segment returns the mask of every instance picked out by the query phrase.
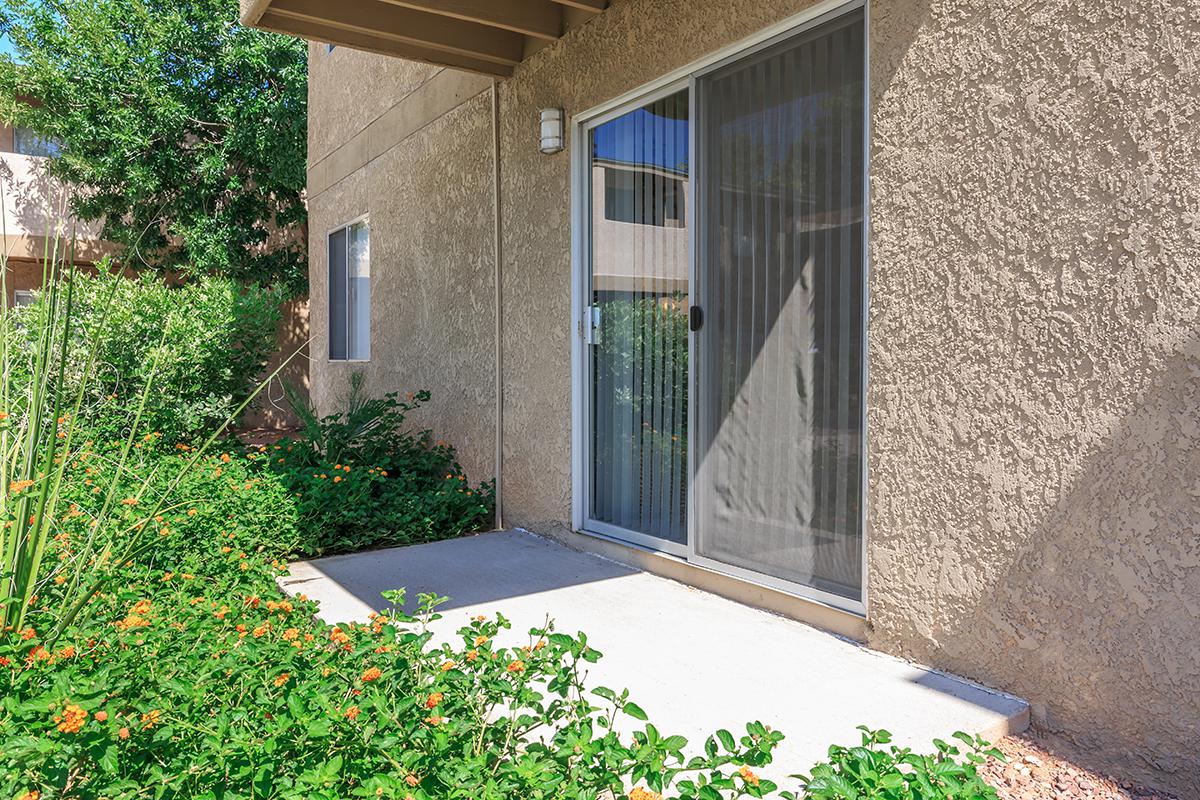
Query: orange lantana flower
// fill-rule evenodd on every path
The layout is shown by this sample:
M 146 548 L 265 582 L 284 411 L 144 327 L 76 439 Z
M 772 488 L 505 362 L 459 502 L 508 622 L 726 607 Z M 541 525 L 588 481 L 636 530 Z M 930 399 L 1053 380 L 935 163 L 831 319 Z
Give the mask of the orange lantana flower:
M 629 800 L 663 800 L 661 795 L 648 789 L 637 787 L 629 792 L 628 796 Z
M 64 710 L 62 715 L 53 717 L 59 732 L 75 734 L 79 732 L 85 723 L 89 713 L 81 707 L 75 704 L 69 704 Z

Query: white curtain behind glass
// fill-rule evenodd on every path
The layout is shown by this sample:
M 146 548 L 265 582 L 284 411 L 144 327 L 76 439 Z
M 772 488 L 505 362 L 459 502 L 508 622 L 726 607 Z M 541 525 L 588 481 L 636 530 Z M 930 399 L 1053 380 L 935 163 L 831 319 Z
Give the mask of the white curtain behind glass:
M 349 333 L 349 359 L 366 360 L 370 358 L 370 263 L 369 232 L 365 223 L 357 223 L 349 228 L 348 255 L 348 299 L 347 304 L 351 312 L 348 327 Z

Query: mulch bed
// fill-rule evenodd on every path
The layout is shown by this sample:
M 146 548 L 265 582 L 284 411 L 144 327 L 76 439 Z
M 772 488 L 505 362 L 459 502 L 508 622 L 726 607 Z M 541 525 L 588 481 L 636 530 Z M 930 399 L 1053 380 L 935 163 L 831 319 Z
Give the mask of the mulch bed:
M 981 771 L 984 779 L 997 789 L 1000 800 L 1181 800 L 1173 796 L 1128 782 L 1119 781 L 1081 767 L 1067 759 L 1051 752 L 1034 732 L 1021 735 L 1006 737 L 998 742 L 997 746 L 1008 758 L 1008 764 L 990 761 Z
M 236 437 L 248 446 L 260 446 L 273 444 L 283 437 L 294 435 L 298 431 L 293 428 L 253 428 L 235 431 Z

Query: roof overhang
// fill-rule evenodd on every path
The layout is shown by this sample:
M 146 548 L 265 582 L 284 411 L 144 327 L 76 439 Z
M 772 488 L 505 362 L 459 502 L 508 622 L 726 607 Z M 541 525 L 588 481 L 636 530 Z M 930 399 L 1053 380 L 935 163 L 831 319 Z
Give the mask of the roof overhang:
M 514 67 L 529 54 L 562 35 L 566 29 L 604 10 L 608 0 L 240 0 L 242 24 L 332 44 L 499 77 L 511 76 Z

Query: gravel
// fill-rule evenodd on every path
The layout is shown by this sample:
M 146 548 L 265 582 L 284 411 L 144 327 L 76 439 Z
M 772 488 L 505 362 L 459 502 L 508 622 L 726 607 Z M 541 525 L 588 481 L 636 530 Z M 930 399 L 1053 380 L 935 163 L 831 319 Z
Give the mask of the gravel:
M 981 772 L 985 780 L 997 789 L 1000 800 L 1179 800 L 1179 798 L 1125 781 L 1116 780 L 1086 769 L 1049 751 L 1034 732 L 1018 736 L 1005 737 L 995 745 L 1008 757 L 1008 764 L 992 760 L 982 768 Z

